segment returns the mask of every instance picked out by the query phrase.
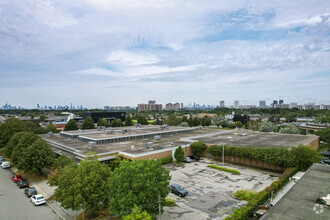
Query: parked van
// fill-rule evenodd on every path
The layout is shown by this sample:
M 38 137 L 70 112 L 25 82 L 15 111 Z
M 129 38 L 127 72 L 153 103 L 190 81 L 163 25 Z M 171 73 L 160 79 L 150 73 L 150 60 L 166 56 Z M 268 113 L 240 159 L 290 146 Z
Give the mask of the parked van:
M 1 166 L 4 170 L 6 168 L 10 168 L 11 164 L 10 166 L 10 162 L 6 161 L 2 162 Z

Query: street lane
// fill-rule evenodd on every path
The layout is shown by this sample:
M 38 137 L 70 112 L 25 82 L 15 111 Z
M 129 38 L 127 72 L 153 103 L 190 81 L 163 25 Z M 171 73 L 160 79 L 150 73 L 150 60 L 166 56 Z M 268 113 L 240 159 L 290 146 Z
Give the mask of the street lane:
M 56 220 L 60 219 L 52 210 L 48 205 L 34 206 L 26 196 L 24 193 L 24 189 L 19 189 L 15 183 L 10 179 L 14 175 L 10 169 L 2 169 L 0 166 L 0 220 L 11 220 L 13 219 L 18 220 L 22 219 L 27 220 L 31 219 L 36 220 Z

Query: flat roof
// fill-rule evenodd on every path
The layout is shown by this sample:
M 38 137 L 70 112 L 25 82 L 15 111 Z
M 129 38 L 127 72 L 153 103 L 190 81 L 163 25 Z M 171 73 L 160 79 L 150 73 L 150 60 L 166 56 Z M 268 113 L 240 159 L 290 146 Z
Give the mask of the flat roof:
M 137 136 L 141 135 L 141 139 L 134 139 L 127 138 L 115 143 L 101 143 L 96 145 L 96 147 L 90 147 L 87 142 L 81 141 L 63 136 L 57 133 L 52 135 L 46 134 L 39 135 L 51 145 L 55 152 L 66 152 L 71 153 L 81 158 L 90 151 L 96 152 L 98 154 L 125 153 L 135 156 L 150 152 L 160 152 L 163 150 L 173 148 L 179 146 L 186 146 L 195 141 L 201 141 L 208 144 L 219 144 L 223 141 L 226 145 L 235 146 L 266 147 L 290 147 L 294 145 L 306 144 L 318 137 L 316 136 L 292 135 L 263 133 L 255 132 L 247 132 L 245 137 L 241 131 L 231 130 L 210 129 L 206 128 L 202 129 L 172 126 L 165 130 L 161 131 L 160 126 L 149 126 L 145 129 L 138 129 L 128 133 L 124 134 L 120 132 L 110 134 L 91 134 L 86 136 L 97 139 L 101 139 L 105 137 L 114 137 L 129 136 L 134 132 Z M 153 135 L 149 135 L 155 132 L 160 133 L 161 139 L 159 140 L 154 140 Z M 145 145 L 149 142 L 153 142 L 153 149 L 148 149 Z M 87 132 L 92 133 L 98 129 L 92 129 Z M 78 131 L 72 131 L 69 133 L 74 133 Z M 129 127 L 124 127 L 125 129 L 129 129 Z M 174 131 L 185 131 L 183 132 L 176 132 Z M 169 131 L 171 133 L 164 134 Z M 164 135 L 161 134 L 162 131 Z
M 209 144 L 216 144 L 225 143 L 226 145 L 233 146 L 259 147 L 283 147 L 287 148 L 300 145 L 300 144 L 305 145 L 317 138 L 317 136 L 311 135 L 304 135 L 282 134 L 277 133 L 255 132 L 247 131 L 244 136 L 244 133 L 235 131 L 235 132 L 227 134 L 220 134 L 208 137 L 198 138 L 199 141 Z
M 326 207 L 326 205 L 320 205 L 315 202 L 318 197 L 326 197 L 330 192 L 330 166 L 319 164 L 313 164 L 305 174 L 276 205 L 269 210 L 262 218 L 262 220 L 273 219 L 289 220 L 294 219 L 314 219 L 329 220 L 330 214 L 330 207 Z

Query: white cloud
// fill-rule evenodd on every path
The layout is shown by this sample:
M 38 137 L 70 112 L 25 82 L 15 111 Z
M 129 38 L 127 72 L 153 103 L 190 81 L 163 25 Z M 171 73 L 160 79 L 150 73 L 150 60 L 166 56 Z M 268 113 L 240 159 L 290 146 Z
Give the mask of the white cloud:
M 118 51 L 114 51 L 108 56 L 107 61 L 112 64 L 115 65 L 135 66 L 145 65 L 158 63 L 160 60 L 154 54 L 146 53 L 142 53 L 142 54 L 126 51 L 120 50 Z

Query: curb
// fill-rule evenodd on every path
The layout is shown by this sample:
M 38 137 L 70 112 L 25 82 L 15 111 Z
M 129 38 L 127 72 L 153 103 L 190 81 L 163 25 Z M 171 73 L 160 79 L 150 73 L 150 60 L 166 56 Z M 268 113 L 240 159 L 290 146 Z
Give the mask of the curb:
M 65 220 L 65 218 L 58 213 L 46 200 L 46 204 L 58 215 L 61 219 Z

